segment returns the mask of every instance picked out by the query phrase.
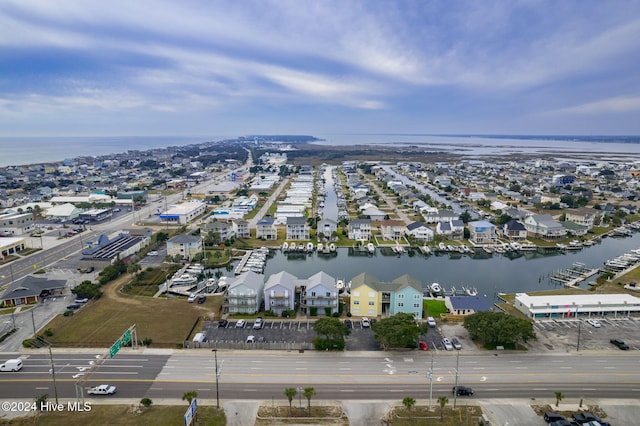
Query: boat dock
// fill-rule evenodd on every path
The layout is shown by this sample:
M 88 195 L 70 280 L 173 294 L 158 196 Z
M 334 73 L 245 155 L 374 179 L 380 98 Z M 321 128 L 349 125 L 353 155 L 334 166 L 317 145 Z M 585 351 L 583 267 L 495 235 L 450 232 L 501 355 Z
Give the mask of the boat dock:
M 577 287 L 579 283 L 592 276 L 598 273 L 599 269 L 588 268 L 585 264 L 579 262 L 575 262 L 572 267 L 567 269 L 558 271 L 549 277 L 550 281 L 556 283 L 560 283 L 567 287 Z

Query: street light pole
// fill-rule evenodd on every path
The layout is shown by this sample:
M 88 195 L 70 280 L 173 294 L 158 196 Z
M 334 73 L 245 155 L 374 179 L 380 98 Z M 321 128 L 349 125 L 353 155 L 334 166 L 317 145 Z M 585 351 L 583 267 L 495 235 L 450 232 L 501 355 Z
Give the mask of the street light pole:
M 219 373 L 217 359 L 217 349 L 212 349 L 213 353 L 214 351 L 215 367 L 216 387 L 216 406 L 219 410 L 220 407 L 219 402 L 219 383 L 218 379 Z
M 429 411 L 433 410 L 432 409 L 432 400 L 433 380 L 433 370 L 434 354 L 432 351 L 431 356 L 431 365 L 430 369 L 428 373 L 428 377 L 430 382 L 429 401 Z
M 579 319 L 578 310 L 580 306 L 579 305 L 576 309 L 576 317 L 578 320 L 578 327 L 577 346 L 576 351 L 579 352 L 580 341 L 581 335 L 581 320 Z
M 457 397 L 458 391 L 458 375 L 459 369 L 458 371 L 459 361 L 459 351 L 457 351 L 456 360 L 455 377 L 454 396 L 454 401 L 453 408 L 456 408 Z

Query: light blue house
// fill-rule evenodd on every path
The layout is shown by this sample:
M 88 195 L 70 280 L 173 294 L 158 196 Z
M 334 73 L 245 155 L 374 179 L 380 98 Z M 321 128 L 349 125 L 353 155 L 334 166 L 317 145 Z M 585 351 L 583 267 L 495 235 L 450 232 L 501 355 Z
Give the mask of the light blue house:
M 285 271 L 271 275 L 268 279 L 264 287 L 265 310 L 271 310 L 277 315 L 281 315 L 284 310 L 295 310 L 295 304 L 296 286 L 300 285 L 300 280 L 295 276 Z
M 301 301 L 301 312 L 307 314 L 312 313 L 312 308 L 316 308 L 317 315 L 330 315 L 338 311 L 338 291 L 336 287 L 336 279 L 322 271 L 313 275 L 306 280 L 306 286 L 302 294 Z
M 423 315 L 422 303 L 423 297 L 423 292 L 421 283 L 410 275 L 406 274 L 394 279 L 391 284 L 395 287 L 390 293 L 391 299 L 389 315 L 394 315 L 398 313 L 407 313 L 411 314 L 417 319 L 422 319 Z

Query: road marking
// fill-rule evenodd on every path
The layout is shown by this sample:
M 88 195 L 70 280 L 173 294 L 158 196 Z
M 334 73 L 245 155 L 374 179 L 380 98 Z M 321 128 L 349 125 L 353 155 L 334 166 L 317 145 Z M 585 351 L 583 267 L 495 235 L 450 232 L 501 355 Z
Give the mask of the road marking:
M 340 392 L 356 392 L 352 389 L 341 389 Z
M 568 366 L 561 366 L 560 369 L 571 369 L 574 367 Z
M 515 367 L 515 369 L 528 369 L 528 367 Z
M 594 388 L 583 388 L 584 391 L 595 391 L 598 389 Z
M 250 362 L 255 363 L 264 363 L 264 361 L 262 360 L 253 360 Z
M 306 361 L 296 361 L 296 364 L 305 364 L 308 362 Z
M 405 392 L 405 390 L 395 389 L 391 389 L 393 390 L 389 390 L 389 392 Z
M 486 368 L 484 367 L 473 367 L 473 370 L 483 370 Z
M 349 371 L 353 369 L 349 368 L 339 368 L 339 370 L 345 371 Z
M 512 360 L 508 362 L 515 363 L 522 363 L 523 361 L 516 360 Z
M 243 389 L 243 391 L 250 392 L 257 392 L 257 389 Z
M 604 369 L 616 369 L 616 367 L 614 366 L 605 366 Z
M 46 387 L 37 387 L 34 389 L 39 390 L 47 390 L 50 388 Z
M 546 391 L 549 389 L 545 388 L 533 388 L 534 391 Z
M 262 370 L 265 368 L 259 367 L 252 367 L 251 370 Z
M 296 370 L 307 370 L 307 368 L 305 367 L 297 367 Z

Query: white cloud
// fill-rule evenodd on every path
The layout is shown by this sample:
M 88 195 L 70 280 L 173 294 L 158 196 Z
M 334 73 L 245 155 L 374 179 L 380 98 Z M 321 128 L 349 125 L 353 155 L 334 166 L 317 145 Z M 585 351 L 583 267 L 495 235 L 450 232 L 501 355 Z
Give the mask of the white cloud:
M 553 110 L 540 114 L 543 115 L 592 115 L 599 114 L 622 113 L 640 111 L 640 96 L 632 96 L 628 97 L 616 97 L 604 99 L 597 101 L 582 104 L 571 107 Z

